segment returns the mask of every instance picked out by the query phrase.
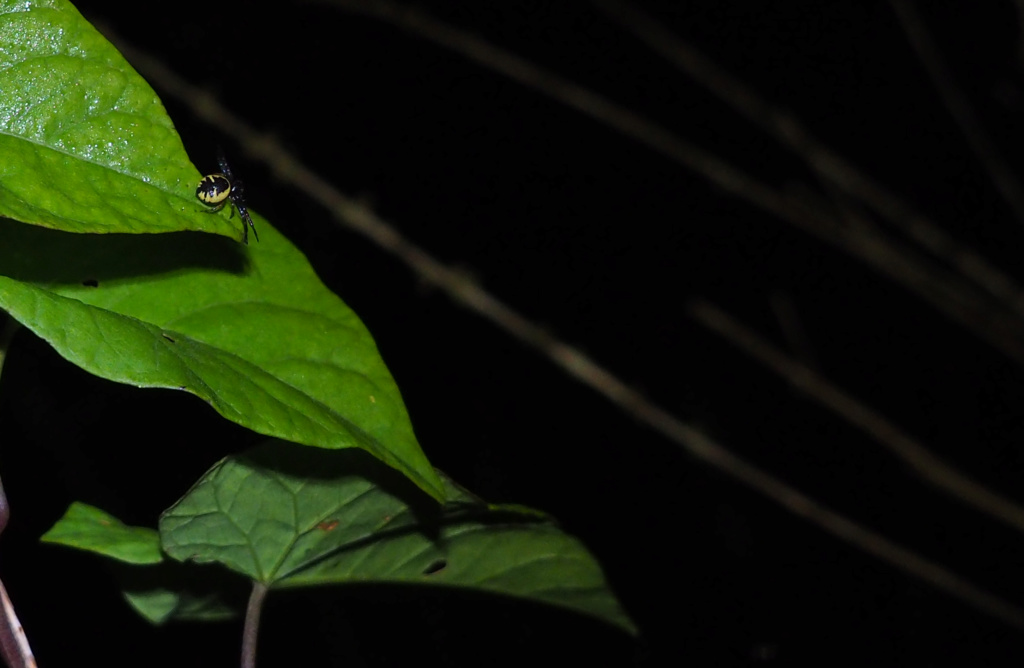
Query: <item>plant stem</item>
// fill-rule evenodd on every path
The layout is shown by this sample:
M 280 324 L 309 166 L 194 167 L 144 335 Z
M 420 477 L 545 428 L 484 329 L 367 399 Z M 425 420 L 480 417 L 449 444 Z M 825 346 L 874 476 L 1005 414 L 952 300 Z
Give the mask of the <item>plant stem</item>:
M 268 589 L 264 582 L 254 581 L 252 591 L 248 602 L 244 626 L 241 664 L 242 668 L 255 668 L 256 648 L 258 631 L 263 602 Z
M 9 668 L 36 668 L 37 665 L 23 628 L 18 619 L 2 581 L 0 581 L 0 652 Z
M 33 668 L 37 665 L 22 626 L 15 613 L 13 605 L 1 580 L 0 583 L 0 652 L 9 668 Z M 10 343 L 20 324 L 7 315 L 0 330 L 0 371 L 2 369 Z M 0 534 L 6 527 L 11 514 L 2 482 L 0 483 Z

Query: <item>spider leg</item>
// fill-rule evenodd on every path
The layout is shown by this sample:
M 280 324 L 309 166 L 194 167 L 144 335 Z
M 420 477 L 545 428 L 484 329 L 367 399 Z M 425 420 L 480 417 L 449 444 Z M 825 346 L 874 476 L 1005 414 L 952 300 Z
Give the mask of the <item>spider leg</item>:
M 224 174 L 230 181 L 234 180 L 233 174 L 224 153 L 222 148 L 218 146 L 217 150 L 218 162 L 222 174 Z
M 230 196 L 231 200 L 243 221 L 243 243 L 248 244 L 248 229 L 251 228 L 256 241 L 259 242 L 258 234 L 256 231 L 254 224 L 245 204 L 244 195 L 244 185 L 241 181 L 237 181 L 233 185 Z
M 251 228 L 255 239 L 259 242 L 258 234 L 251 217 L 244 205 L 236 205 L 236 208 L 238 208 L 240 216 L 243 220 L 243 243 L 248 244 L 248 229 Z

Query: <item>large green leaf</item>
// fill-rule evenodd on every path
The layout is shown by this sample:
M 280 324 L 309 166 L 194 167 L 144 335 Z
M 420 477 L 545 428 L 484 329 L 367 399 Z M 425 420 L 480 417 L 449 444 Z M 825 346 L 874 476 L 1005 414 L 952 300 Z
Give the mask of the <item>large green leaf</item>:
M 66 358 L 96 375 L 137 386 L 185 389 L 205 399 L 225 417 L 264 434 L 326 448 L 361 447 L 413 478 L 424 490 L 440 499 L 441 486 L 414 438 L 401 398 L 368 333 L 352 312 L 320 284 L 302 256 L 263 222 L 264 245 L 249 255 L 215 240 L 183 237 L 153 243 L 120 235 L 68 236 L 2 221 L 0 225 L 0 306 L 51 344 Z M 209 213 L 193 194 L 199 178 L 156 95 L 68 2 L 0 2 L 0 151 L 0 214 L 43 226 L 77 232 L 146 232 L 205 229 L 238 238 L 242 222 Z
M 260 433 L 303 444 L 329 448 L 360 447 L 403 473 L 436 498 L 443 499 L 442 485 L 417 443 L 402 398 L 368 331 L 353 312 L 321 283 L 300 252 L 260 218 L 261 243 L 246 247 L 209 235 L 76 235 L 0 220 L 0 307 L 48 342 L 66 359 L 95 375 L 126 384 L 186 390 L 204 399 L 223 416 Z
M 218 563 L 273 588 L 375 582 L 466 588 L 544 602 L 592 615 L 634 633 L 635 629 L 608 588 L 598 564 L 581 543 L 535 512 L 488 506 L 446 479 L 449 500 L 441 510 L 408 505 L 408 490 L 361 453 L 316 451 L 278 442 L 263 447 L 246 456 L 228 457 L 213 467 L 185 496 L 161 516 L 160 531 L 165 552 L 178 560 Z
M 126 63 L 119 53 L 65 0 L 0 0 L 0 145 L 0 214 L 25 222 L 75 232 L 160 232 L 180 230 L 204 230 L 239 239 L 242 231 L 237 219 L 230 221 L 227 214 L 211 216 L 194 195 L 200 175 L 191 164 L 167 114 L 150 86 Z

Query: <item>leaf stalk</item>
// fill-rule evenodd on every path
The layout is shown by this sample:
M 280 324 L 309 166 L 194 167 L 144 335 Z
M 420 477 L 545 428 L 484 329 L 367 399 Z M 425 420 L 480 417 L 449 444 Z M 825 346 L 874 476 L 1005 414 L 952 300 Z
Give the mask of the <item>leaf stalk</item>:
M 244 625 L 241 662 L 242 668 L 255 668 L 257 638 L 263 602 L 268 589 L 265 583 L 254 581 L 252 591 L 247 606 Z

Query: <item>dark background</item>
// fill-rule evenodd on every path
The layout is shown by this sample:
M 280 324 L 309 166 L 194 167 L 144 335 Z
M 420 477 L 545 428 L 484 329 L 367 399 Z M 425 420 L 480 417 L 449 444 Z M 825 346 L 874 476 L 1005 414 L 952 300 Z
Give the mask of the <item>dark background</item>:
M 1024 604 L 1021 537 L 927 486 L 871 440 L 809 401 L 685 316 L 692 297 L 713 300 L 780 346 L 787 346 L 773 303 L 787 299 L 799 316 L 819 370 L 979 480 L 1013 497 L 1024 473 L 1021 368 L 911 294 L 855 259 L 720 191 L 657 153 L 539 94 L 391 26 L 316 3 L 225 3 L 78 3 L 80 9 L 210 92 L 250 124 L 274 136 L 341 191 L 373 201 L 376 211 L 439 259 L 465 269 L 506 302 L 597 359 L 649 398 L 815 498 L 1013 602 Z M 174 99 L 163 99 L 197 167 L 212 172 L 219 143 L 247 182 L 249 202 L 303 249 L 323 280 L 365 320 L 402 390 L 420 441 L 433 463 L 487 500 L 523 503 L 550 511 L 590 546 L 643 635 L 638 642 L 593 621 L 529 605 L 473 597 L 373 588 L 272 595 L 265 613 L 261 665 L 521 665 L 538 661 L 592 665 L 780 665 L 946 663 L 1001 665 L 1024 658 L 1019 632 L 850 547 L 687 455 L 474 314 L 421 285 L 405 266 L 350 232 Z M 0 566 L 42 666 L 66 665 L 76 659 L 119 665 L 230 665 L 237 661 L 238 624 L 149 626 L 126 609 L 102 560 L 35 542 L 74 499 L 98 505 L 132 524 L 148 525 L 218 458 L 258 443 L 259 437 L 220 419 L 192 396 L 118 386 L 83 374 L 25 332 L 17 339 L 0 384 L 3 477 L 15 514 L 0 551 Z M 933 90 L 887 3 L 635 2 L 773 102 L 796 112 L 813 133 L 1020 280 L 1024 228 L 1004 206 Z M 430 0 L 417 5 L 641 113 L 775 187 L 816 189 L 818 183 L 796 159 L 583 1 L 461 3 Z M 936 42 L 1011 166 L 1019 169 L 1022 96 L 1018 23 L 1013 3 L 920 3 Z

